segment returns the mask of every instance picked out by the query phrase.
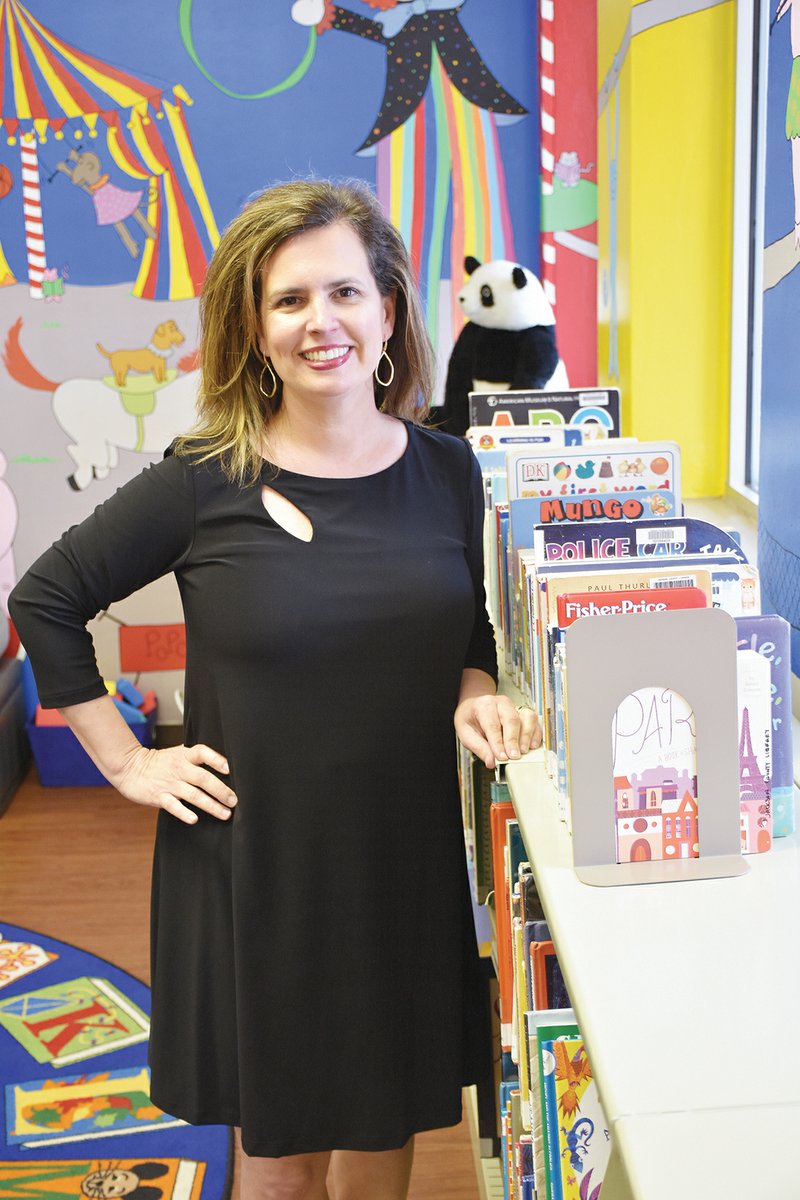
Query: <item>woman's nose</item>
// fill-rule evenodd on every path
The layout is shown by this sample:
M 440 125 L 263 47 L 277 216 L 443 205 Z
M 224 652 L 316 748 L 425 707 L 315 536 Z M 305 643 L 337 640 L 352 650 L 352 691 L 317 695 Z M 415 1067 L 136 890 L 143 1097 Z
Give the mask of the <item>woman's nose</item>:
M 310 297 L 307 313 L 307 328 L 316 330 L 329 328 L 336 323 L 336 317 L 332 306 L 328 298 L 322 295 Z

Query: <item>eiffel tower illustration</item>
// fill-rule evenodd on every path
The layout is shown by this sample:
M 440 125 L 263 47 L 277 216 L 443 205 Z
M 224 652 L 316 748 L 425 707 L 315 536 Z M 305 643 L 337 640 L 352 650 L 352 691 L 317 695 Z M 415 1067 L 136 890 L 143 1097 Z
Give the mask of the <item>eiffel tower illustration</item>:
M 749 720 L 749 709 L 744 706 L 739 746 L 740 776 L 740 800 L 760 802 L 768 802 L 770 798 L 770 787 L 760 769 L 756 756 L 753 751 Z

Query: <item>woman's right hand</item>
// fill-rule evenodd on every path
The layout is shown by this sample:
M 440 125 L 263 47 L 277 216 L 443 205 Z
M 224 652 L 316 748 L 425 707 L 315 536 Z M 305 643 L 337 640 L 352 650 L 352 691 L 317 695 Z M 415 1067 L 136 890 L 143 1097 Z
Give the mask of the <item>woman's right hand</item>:
M 116 778 L 111 781 L 124 797 L 142 805 L 162 808 L 186 824 L 195 824 L 199 817 L 187 804 L 223 820 L 228 819 L 237 800 L 232 790 L 205 766 L 224 774 L 230 773 L 225 757 L 202 743 L 186 747 L 182 745 L 159 750 L 139 746 L 128 755 Z

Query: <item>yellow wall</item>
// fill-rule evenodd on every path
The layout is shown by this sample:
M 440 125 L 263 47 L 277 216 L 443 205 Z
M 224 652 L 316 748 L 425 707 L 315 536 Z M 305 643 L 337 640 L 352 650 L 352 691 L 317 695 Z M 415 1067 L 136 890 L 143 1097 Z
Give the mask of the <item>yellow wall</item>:
M 643 439 L 670 437 L 682 446 L 684 496 L 717 495 L 724 491 L 727 475 L 733 179 L 733 118 L 735 62 L 735 7 L 731 1 L 645 30 L 631 38 L 620 76 L 619 195 L 617 209 L 617 306 L 620 386 L 623 398 L 623 431 Z M 615 94 L 612 90 L 607 110 L 600 114 L 598 132 L 600 213 L 599 224 L 599 379 L 610 384 L 608 355 L 610 311 L 602 286 L 610 271 L 608 176 L 608 116 L 613 134 Z M 598 8 L 599 25 L 607 34 L 599 39 L 599 74 L 601 84 L 622 38 L 614 44 L 611 33 L 621 27 L 618 1 Z

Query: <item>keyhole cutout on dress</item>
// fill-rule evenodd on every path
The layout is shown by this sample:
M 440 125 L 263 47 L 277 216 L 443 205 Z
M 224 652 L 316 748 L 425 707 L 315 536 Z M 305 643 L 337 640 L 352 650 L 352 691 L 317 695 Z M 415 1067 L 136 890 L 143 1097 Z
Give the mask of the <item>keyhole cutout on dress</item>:
M 268 486 L 263 485 L 261 491 L 262 503 L 270 517 L 289 534 L 305 542 L 310 542 L 313 537 L 313 527 L 309 518 L 290 501 L 278 492 Z

